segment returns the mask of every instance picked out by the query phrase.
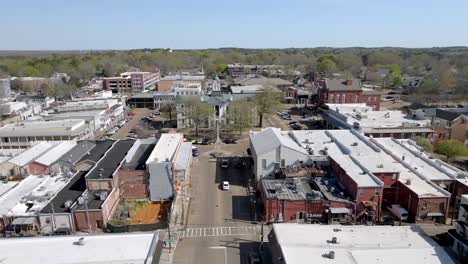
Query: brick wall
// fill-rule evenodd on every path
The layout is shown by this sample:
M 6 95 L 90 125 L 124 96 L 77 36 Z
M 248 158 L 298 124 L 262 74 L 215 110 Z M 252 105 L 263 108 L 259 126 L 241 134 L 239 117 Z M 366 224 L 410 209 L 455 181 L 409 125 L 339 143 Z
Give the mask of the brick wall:
M 84 231 L 89 229 L 89 225 L 87 221 L 86 211 L 74 211 L 73 214 L 75 225 L 75 230 L 78 231 Z M 103 228 L 104 226 L 103 216 L 101 210 L 94 210 L 92 211 L 88 211 L 89 220 L 92 230 L 97 230 Z
M 48 172 L 48 167 L 45 165 L 38 163 L 34 161 L 35 162 L 30 163 L 29 166 L 29 170 L 30 174 L 37 175 L 43 174 L 47 174 Z
M 88 179 L 87 182 L 88 189 L 92 191 L 95 190 L 112 190 L 113 186 L 113 184 L 112 179 Z
M 148 176 L 145 170 L 134 170 L 120 169 L 117 174 L 119 179 L 119 187 L 122 193 L 122 197 L 132 199 L 139 199 L 148 198 L 149 193 L 148 192 Z
M 448 198 L 418 198 L 418 196 L 409 189 L 406 185 L 399 182 L 399 198 L 398 196 L 399 203 L 402 207 L 408 210 L 408 222 L 427 223 L 434 223 L 434 220 L 429 220 L 426 216 L 428 212 L 437 212 L 441 213 L 445 215 L 446 213 L 448 202 Z

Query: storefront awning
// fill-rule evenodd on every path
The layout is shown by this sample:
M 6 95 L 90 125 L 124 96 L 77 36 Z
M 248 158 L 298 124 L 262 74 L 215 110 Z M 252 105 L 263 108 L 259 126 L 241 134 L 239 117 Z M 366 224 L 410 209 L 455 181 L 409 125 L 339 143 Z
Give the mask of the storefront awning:
M 20 217 L 22 218 L 18 218 L 14 219 L 14 221 L 10 224 L 13 225 L 32 225 L 34 222 L 35 218 L 33 217 Z

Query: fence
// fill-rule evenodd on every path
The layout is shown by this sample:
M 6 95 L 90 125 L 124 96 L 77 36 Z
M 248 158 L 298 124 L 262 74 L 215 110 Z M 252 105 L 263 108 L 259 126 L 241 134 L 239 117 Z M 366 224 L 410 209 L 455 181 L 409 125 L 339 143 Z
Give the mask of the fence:
M 150 224 L 146 224 L 126 225 L 121 225 L 109 223 L 107 225 L 107 231 L 111 233 L 135 232 L 141 231 L 139 232 L 151 231 L 168 228 L 168 224 L 166 220 L 163 222 L 156 223 Z

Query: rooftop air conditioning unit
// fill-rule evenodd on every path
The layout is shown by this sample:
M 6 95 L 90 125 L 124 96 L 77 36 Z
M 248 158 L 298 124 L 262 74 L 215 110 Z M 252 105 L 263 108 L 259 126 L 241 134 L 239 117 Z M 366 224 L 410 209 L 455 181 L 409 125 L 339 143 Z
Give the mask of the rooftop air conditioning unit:
M 377 168 L 383 168 L 385 166 L 383 164 L 379 164 L 378 163 Z
M 338 242 L 337 237 L 332 237 L 331 243 L 333 244 L 337 244 Z
M 411 185 L 411 179 L 407 179 L 405 183 L 407 185 Z

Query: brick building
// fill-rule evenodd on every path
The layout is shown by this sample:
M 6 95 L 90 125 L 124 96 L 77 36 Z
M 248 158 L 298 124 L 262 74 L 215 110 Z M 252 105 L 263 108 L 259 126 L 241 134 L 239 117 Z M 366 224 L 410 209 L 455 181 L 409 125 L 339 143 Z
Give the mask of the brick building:
M 112 90 L 113 93 L 139 93 L 144 92 L 150 90 L 155 90 L 160 77 L 160 73 L 159 69 L 156 69 L 152 72 L 125 72 L 120 74 L 120 77 L 112 77 L 104 78 L 102 84 L 104 90 Z
M 374 90 L 362 88 L 361 82 L 357 79 L 330 79 L 327 78 L 320 80 L 319 95 L 320 100 L 326 103 L 337 104 L 364 103 L 368 106 L 375 110 L 380 110 L 380 94 Z
M 324 208 L 330 211 L 339 211 L 349 215 L 352 221 L 364 223 L 377 221 L 387 214 L 386 209 L 389 205 L 398 204 L 408 209 L 410 222 L 422 222 L 426 223 L 443 222 L 447 214 L 451 195 L 449 191 L 454 192 L 453 184 L 458 182 L 462 185 L 468 184 L 468 178 L 462 180 L 458 174 L 463 173 L 452 168 L 440 161 L 434 161 L 418 158 L 417 154 L 410 152 L 403 147 L 396 148 L 396 145 L 407 144 L 390 138 L 381 138 L 369 139 L 354 130 L 328 130 L 294 131 L 282 132 L 273 128 L 269 128 L 251 134 L 251 151 L 254 162 L 254 172 L 258 181 L 279 178 L 275 171 L 282 169 L 320 168 L 326 170 L 336 184 L 328 186 L 331 178 L 321 181 L 325 187 L 316 184 L 324 198 L 325 203 L 329 208 L 322 205 L 322 214 L 326 212 Z M 294 220 L 294 210 L 305 211 L 295 199 L 284 199 L 279 208 L 272 199 L 271 208 L 265 208 L 267 217 L 271 219 L 271 214 L 276 215 L 286 206 L 286 210 L 282 215 L 284 221 Z M 327 190 L 335 195 L 340 194 L 349 197 L 346 204 L 335 204 L 323 190 Z M 263 195 L 264 203 L 270 204 Z

